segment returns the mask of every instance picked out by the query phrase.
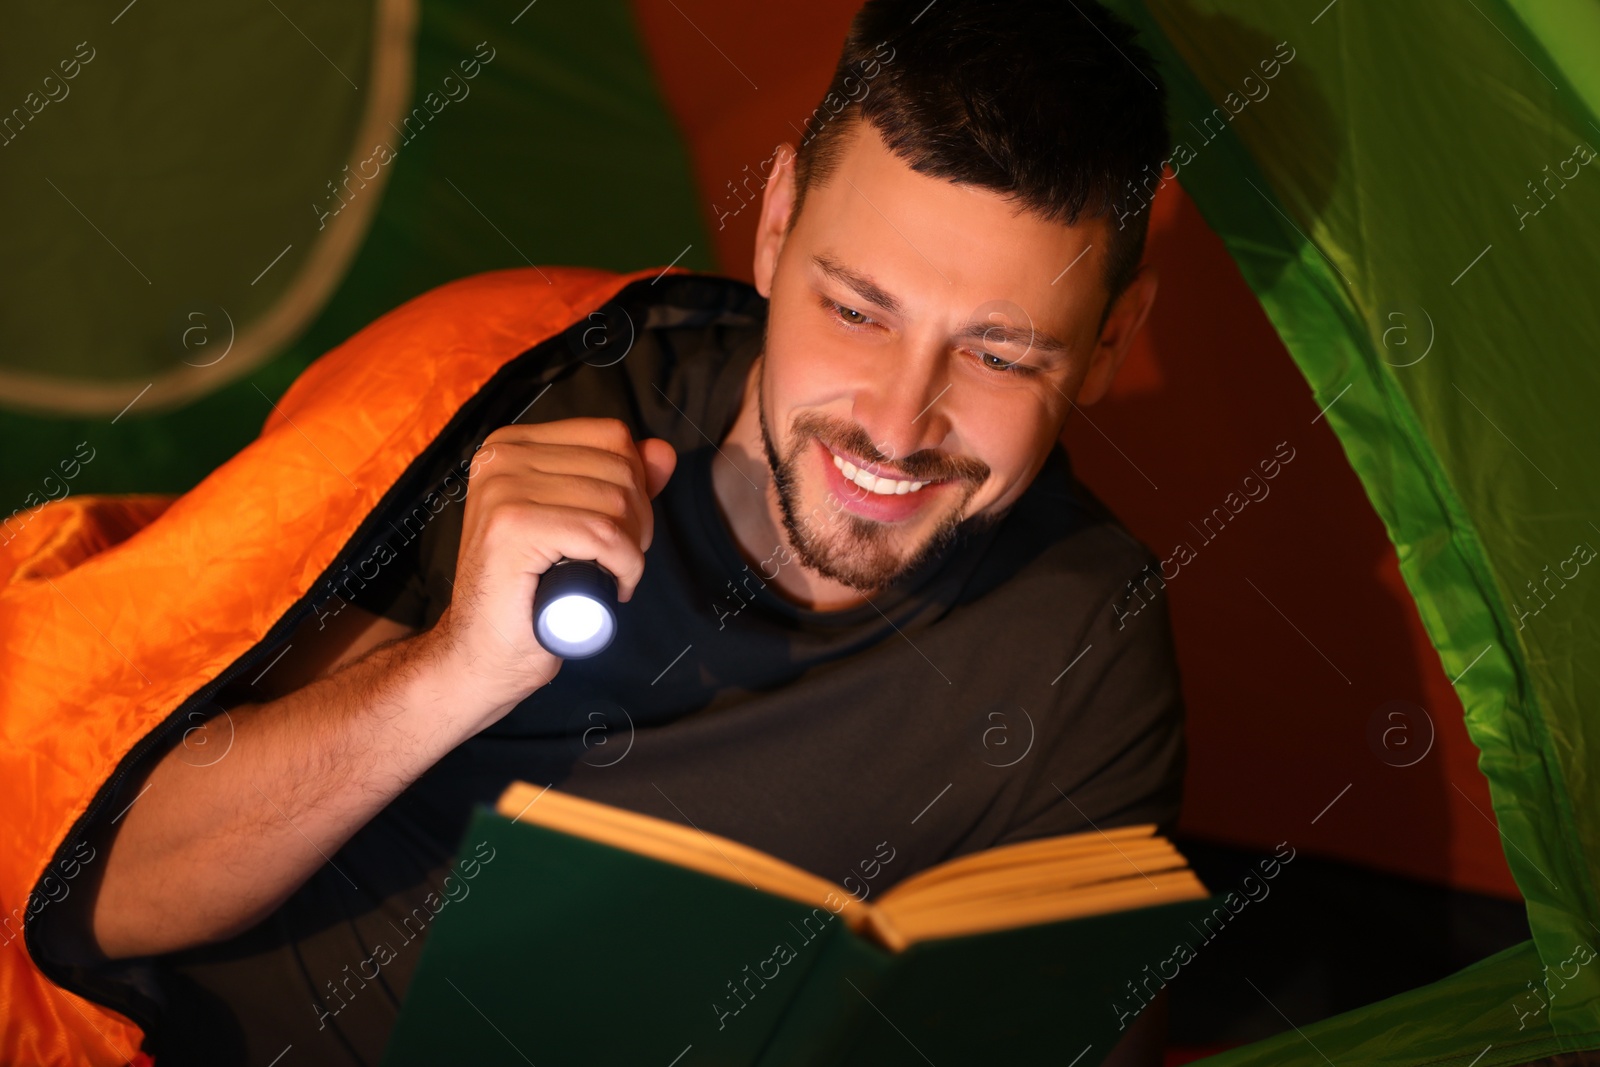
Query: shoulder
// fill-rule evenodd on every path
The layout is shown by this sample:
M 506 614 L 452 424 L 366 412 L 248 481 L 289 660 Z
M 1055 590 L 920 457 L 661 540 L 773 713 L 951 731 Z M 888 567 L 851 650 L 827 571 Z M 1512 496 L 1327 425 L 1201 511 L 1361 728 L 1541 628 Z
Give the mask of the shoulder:
M 975 580 L 992 587 L 975 591 L 987 605 L 976 613 L 987 630 L 1004 636 L 1011 671 L 1022 691 L 1045 708 L 1060 730 L 1102 730 L 1125 741 L 1144 730 L 1174 728 L 1182 719 L 1181 686 L 1176 648 L 1159 557 L 1129 531 L 1114 513 L 1074 476 L 1066 453 L 1058 444 L 1030 487 L 997 529 Z
M 1066 450 L 1057 442 L 1031 484 L 998 527 L 983 566 L 973 578 L 980 596 L 1003 582 L 1011 593 L 1035 604 L 1042 617 L 1086 627 L 1098 612 L 1110 612 L 1117 599 L 1144 575 L 1159 574 L 1159 557 L 1128 530 L 1121 520 L 1075 476 Z

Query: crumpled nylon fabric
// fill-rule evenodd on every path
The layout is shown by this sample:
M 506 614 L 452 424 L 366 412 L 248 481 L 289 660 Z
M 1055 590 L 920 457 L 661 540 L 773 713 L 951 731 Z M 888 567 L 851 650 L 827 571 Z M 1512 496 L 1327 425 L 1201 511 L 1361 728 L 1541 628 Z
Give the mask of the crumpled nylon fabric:
M 53 904 L 45 893 L 31 897 L 73 828 L 125 755 L 193 693 L 253 647 L 310 588 L 407 465 L 432 442 L 455 412 L 507 361 L 574 322 L 634 280 L 657 275 L 657 269 L 624 275 L 589 268 L 499 270 L 441 286 L 391 311 L 312 364 L 277 402 L 256 440 L 182 496 L 70 497 L 43 507 L 0 550 L 0 804 L 0 905 L 7 944 L 0 951 L 0 1001 L 8 1021 L 0 1030 L 0 1063 L 68 1067 L 149 1062 L 138 1050 L 143 1032 L 123 1016 L 58 988 L 41 973 L 23 945 L 23 916 Z M 63 899 L 80 867 L 58 870 L 51 895 Z

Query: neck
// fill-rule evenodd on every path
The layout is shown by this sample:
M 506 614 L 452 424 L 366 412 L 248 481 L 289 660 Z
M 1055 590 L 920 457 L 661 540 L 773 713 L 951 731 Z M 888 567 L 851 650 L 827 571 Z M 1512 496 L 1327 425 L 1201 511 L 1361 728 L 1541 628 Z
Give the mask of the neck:
M 757 385 L 763 356 L 755 358 L 748 373 L 737 418 L 711 460 L 712 487 L 719 509 L 739 551 L 754 572 L 761 563 L 767 564 L 757 575 L 787 601 L 814 611 L 838 611 L 858 606 L 867 601 L 862 592 L 812 571 L 800 561 L 782 520 L 782 511 L 761 439 Z M 776 557 L 790 559 L 770 579 Z

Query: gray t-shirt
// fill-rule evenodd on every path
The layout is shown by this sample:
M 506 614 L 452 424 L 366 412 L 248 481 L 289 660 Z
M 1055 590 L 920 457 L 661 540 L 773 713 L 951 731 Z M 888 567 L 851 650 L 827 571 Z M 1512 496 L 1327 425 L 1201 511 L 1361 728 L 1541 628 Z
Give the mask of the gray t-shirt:
M 679 448 L 679 466 L 655 502 L 656 527 L 642 582 L 619 613 L 620 633 L 602 656 L 566 662 L 554 681 L 440 762 L 362 830 L 269 920 L 230 942 L 161 958 L 170 1022 L 152 1033 L 161 1063 L 265 1063 L 291 1042 L 296 1063 L 376 1063 L 426 936 L 402 924 L 456 856 L 474 851 L 462 835 L 475 804 L 492 804 L 510 781 L 521 779 L 729 836 L 871 896 L 927 866 L 973 851 L 1039 837 L 1152 821 L 1169 832 L 1178 814 L 1184 763 L 1183 704 L 1164 596 L 1126 606 L 1129 583 L 1155 560 L 1075 478 L 1059 445 L 1008 516 L 854 610 L 811 612 L 780 598 L 763 579 L 782 559 L 746 561 L 732 538 L 711 491 L 710 457 L 735 417 L 746 373 L 762 344 L 766 300 L 734 279 L 692 274 L 629 290 L 626 356 L 595 358 L 508 410 L 525 422 L 612 415 Z M 339 587 L 354 603 L 423 628 L 448 604 L 463 507 L 457 495 L 436 494 L 413 521 L 391 523 L 394 557 L 371 578 Z M 380 939 L 396 951 L 375 980 L 349 980 Z M 500 422 L 474 428 L 473 445 Z

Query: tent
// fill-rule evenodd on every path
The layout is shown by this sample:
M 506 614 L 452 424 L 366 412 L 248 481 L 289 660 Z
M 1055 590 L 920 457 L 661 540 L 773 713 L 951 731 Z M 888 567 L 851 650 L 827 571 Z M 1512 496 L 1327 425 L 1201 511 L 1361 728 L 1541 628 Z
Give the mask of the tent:
M 1597 692 L 1597 621 L 1588 569 L 1600 537 L 1588 410 L 1600 396 L 1592 283 L 1600 185 L 1586 170 L 1600 141 L 1600 77 L 1592 63 L 1600 12 L 1573 0 L 1431 0 L 1410 4 L 1116 0 L 1160 62 L 1171 92 L 1175 150 L 1166 174 L 1152 177 L 1152 258 L 1165 272 L 1158 316 L 1105 406 L 1075 413 L 1066 437 L 1086 479 L 1161 556 L 1183 540 L 1195 555 L 1169 583 L 1192 722 L 1188 830 L 1263 850 L 1284 839 L 1307 851 L 1525 902 L 1531 938 L 1437 982 L 1206 1060 L 1220 1065 L 1367 1062 L 1495 1066 L 1600 1045 L 1597 879 L 1600 810 L 1584 732 Z M 745 275 L 763 162 L 811 123 L 854 0 L 754 12 L 726 0 L 508 4 L 494 11 L 412 0 L 333 10 L 284 3 L 242 13 L 131 4 L 112 11 L 25 14 L 0 46 L 15 80 L 0 120 L 8 219 L 0 360 L 5 545 L 64 497 L 184 492 L 254 437 L 284 390 L 311 361 L 382 312 L 444 281 L 496 267 L 574 263 L 632 272 L 651 263 Z M 44 985 L 0 1031 L 7 1052 L 28 1048 L 36 1024 L 71 1030 L 84 1062 L 124 1063 L 138 1033 L 100 1007 Z M 43 872 L 0 860 L 0 892 L 13 948 Z M 1281 441 L 1297 456 L 1258 501 L 1240 483 Z M 8 984 L 36 979 L 21 951 L 0 958 Z M 0 614 L 7 646 L 26 623 Z M 135 528 L 160 510 L 128 505 Z

